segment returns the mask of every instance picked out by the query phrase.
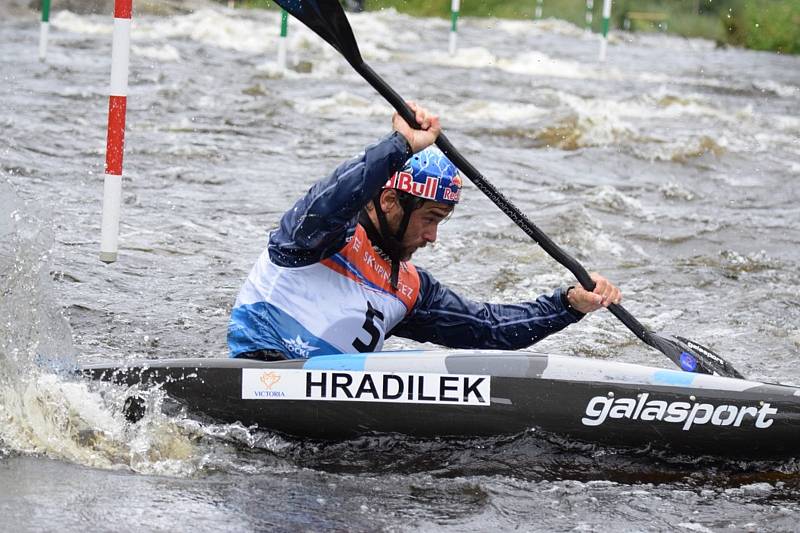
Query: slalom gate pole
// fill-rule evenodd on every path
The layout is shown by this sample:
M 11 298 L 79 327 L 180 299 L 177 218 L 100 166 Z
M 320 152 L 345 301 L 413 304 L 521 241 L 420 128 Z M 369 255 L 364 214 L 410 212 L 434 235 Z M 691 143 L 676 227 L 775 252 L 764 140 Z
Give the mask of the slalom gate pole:
M 459 14 L 460 8 L 460 0 L 451 0 L 451 25 L 449 37 L 449 52 L 452 56 L 456 53 L 457 37 L 457 22 Z
M 586 0 L 585 23 L 585 30 L 590 33 L 592 29 L 593 18 L 593 14 L 594 0 Z
M 543 0 L 537 0 L 536 5 L 534 17 L 536 19 L 540 19 L 542 18 L 543 10 Z
M 600 46 L 599 61 L 604 62 L 606 58 L 606 54 L 608 37 L 607 38 L 610 20 L 612 0 L 604 0 L 602 14 L 603 18 L 602 23 L 602 36 Z
M 282 9 L 281 12 L 281 16 L 280 35 L 278 45 L 277 65 L 280 70 L 285 70 L 286 66 L 287 42 L 286 44 L 288 29 L 288 12 Z
M 127 98 L 130 43 L 130 32 L 132 9 L 132 0 L 115 0 L 113 37 L 106 156 L 103 202 L 100 260 L 107 263 L 115 262 L 117 258 L 121 199 L 121 189 Z
M 39 60 L 43 62 L 46 58 L 48 41 L 49 29 L 50 0 L 42 0 L 41 7 L 42 12 L 41 15 L 40 34 L 39 47 Z
M 228 8 L 230 9 L 234 9 L 235 7 L 235 0 L 228 0 L 227 5 Z

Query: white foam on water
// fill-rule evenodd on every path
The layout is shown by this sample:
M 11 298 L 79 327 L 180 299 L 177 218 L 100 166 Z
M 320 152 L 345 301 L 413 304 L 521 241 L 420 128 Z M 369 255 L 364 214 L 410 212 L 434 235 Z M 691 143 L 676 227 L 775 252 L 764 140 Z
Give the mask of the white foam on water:
M 549 146 L 572 150 L 586 147 L 627 146 L 635 155 L 648 160 L 683 161 L 709 154 L 718 157 L 729 151 L 747 153 L 754 149 L 769 150 L 778 141 L 785 143 L 788 139 L 762 138 L 753 135 L 748 126 L 758 119 L 749 105 L 733 112 L 716 107 L 712 102 L 699 95 L 674 95 L 662 87 L 649 94 L 623 100 L 587 97 L 561 92 L 554 93 L 562 105 L 561 113 L 556 115 L 551 124 L 540 131 L 536 137 Z M 713 137 L 706 133 L 709 129 L 697 127 L 705 121 L 718 122 L 712 130 L 726 133 Z M 784 123 L 790 127 L 793 123 L 791 118 Z
M 0 384 L 30 371 L 35 366 L 33 356 L 40 354 L 50 357 L 57 356 L 68 358 L 72 357 L 71 333 L 64 317 L 51 301 L 51 296 L 47 286 L 51 281 L 49 277 L 53 243 L 51 223 L 39 215 L 30 204 L 19 199 L 10 183 L 0 183 L 0 296 Z
M 266 61 L 256 66 L 256 70 L 269 79 L 277 79 L 281 78 L 290 79 L 310 78 L 321 79 L 348 76 L 354 76 L 349 66 L 342 60 L 338 57 L 331 57 L 327 59 L 316 59 L 312 61 L 305 61 L 300 62 L 292 59 L 290 52 L 287 61 L 286 67 L 282 68 L 277 62 L 277 56 Z
M 594 66 L 572 61 L 557 59 L 538 51 L 528 51 L 508 59 L 504 58 L 497 61 L 497 65 L 500 69 L 511 73 L 535 76 L 545 76 L 575 79 L 598 79 L 621 78 L 621 73 L 613 67 L 602 69 L 598 69 Z
M 616 257 L 631 253 L 630 247 L 626 247 L 621 240 L 607 232 L 599 219 L 593 216 L 582 204 L 575 208 L 571 208 L 568 212 L 560 213 L 556 218 L 556 227 L 561 229 L 554 232 L 554 240 L 574 251 L 576 255 L 589 256 L 596 256 L 596 254 L 607 254 Z
M 131 39 L 173 39 L 183 37 L 221 48 L 253 53 L 262 53 L 277 46 L 279 22 L 279 15 L 274 14 L 271 20 L 264 21 L 233 16 L 221 10 L 209 9 L 202 9 L 188 15 L 155 19 L 146 19 L 136 23 L 131 32 Z
M 693 522 L 684 522 L 677 524 L 677 527 L 685 529 L 702 533 L 713 533 L 713 531 L 707 527 L 701 524 Z
M 601 211 L 616 213 L 620 214 L 622 213 L 650 218 L 652 218 L 652 214 L 647 214 L 639 200 L 620 191 L 614 187 L 609 185 L 603 185 L 587 190 L 584 194 L 587 204 Z
M 209 8 L 196 11 L 188 15 L 154 19 L 144 19 L 132 29 L 132 39 L 171 39 L 183 37 L 221 48 L 259 54 L 276 54 L 280 37 L 280 13 L 270 11 L 258 11 L 258 17 L 250 17 L 226 10 Z M 359 37 L 359 48 L 363 57 L 368 60 L 387 60 L 391 58 L 391 50 L 398 46 L 384 37 L 393 33 L 385 18 L 363 13 L 348 17 L 355 32 Z M 286 44 L 290 61 L 294 51 L 312 51 L 315 58 L 321 61 L 342 61 L 338 53 L 307 27 L 290 17 L 287 29 Z M 398 37 L 408 40 L 416 39 L 415 33 L 404 31 Z
M 660 186 L 659 190 L 665 198 L 681 200 L 686 201 L 690 201 L 695 199 L 697 195 L 694 191 L 690 190 L 681 184 L 673 181 L 667 183 Z
M 181 57 L 179 51 L 173 46 L 166 44 L 162 46 L 143 46 L 131 45 L 131 54 L 138 57 L 164 62 L 173 62 L 180 61 Z
M 395 41 L 399 41 L 398 36 L 406 35 L 407 27 L 415 24 L 420 21 L 424 21 L 424 25 L 427 31 L 435 31 L 444 30 L 446 33 L 450 28 L 450 20 L 437 17 L 429 17 L 431 18 L 413 16 L 400 13 L 393 7 L 386 7 L 376 11 L 367 11 L 359 13 L 348 13 L 348 18 L 351 22 L 354 28 L 357 28 L 356 35 L 357 39 L 361 38 L 360 32 L 370 27 L 365 23 L 364 28 L 358 24 L 362 19 L 365 21 L 377 21 L 384 25 L 379 27 L 382 31 L 388 28 L 390 32 L 383 35 L 382 38 L 385 39 L 389 36 Z M 472 19 L 469 17 L 462 17 L 458 20 L 462 23 L 467 23 Z
M 487 123 L 494 127 L 515 124 L 521 124 L 547 116 L 550 111 L 532 104 L 516 102 L 509 102 L 463 99 L 455 105 L 449 106 L 441 105 L 438 110 L 443 120 L 448 123 Z
M 97 17 L 82 16 L 71 12 L 67 10 L 59 10 L 50 17 L 50 23 L 52 27 L 61 30 L 80 34 L 101 35 L 106 34 L 111 35 L 113 31 L 113 18 L 109 16 L 102 22 L 97 22 L 101 19 Z
M 572 112 L 571 118 L 564 123 L 554 126 L 559 130 L 564 130 L 559 135 L 565 136 L 565 140 L 576 147 L 605 146 L 622 142 L 635 140 L 638 135 L 637 128 L 634 123 L 625 120 L 632 109 L 625 104 L 609 100 L 590 98 L 584 98 L 566 93 L 558 92 L 558 97 Z M 561 144 L 561 147 L 570 148 L 568 144 Z
M 663 161 L 684 162 L 705 156 L 720 157 L 730 150 L 730 143 L 726 137 L 714 138 L 701 134 L 676 133 L 673 139 L 651 139 L 651 143 L 639 143 L 632 147 L 633 153 L 642 158 L 651 161 Z
M 506 33 L 510 36 L 525 36 L 534 33 L 548 33 L 589 39 L 597 37 L 586 32 L 581 28 L 567 21 L 553 18 L 547 18 L 543 19 L 530 21 L 522 20 L 500 19 L 489 19 L 489 23 L 493 28 Z
M 800 154 L 797 134 L 787 133 L 781 131 L 777 132 L 757 132 L 748 139 L 748 148 L 751 152 L 755 152 L 769 154 L 779 147 L 783 150 L 790 151 Z
M 737 497 L 748 496 L 758 496 L 762 497 L 767 495 L 774 491 L 775 488 L 772 484 L 764 482 L 758 482 L 736 487 L 724 489 L 724 493 L 729 496 Z
M 364 59 L 385 61 L 389 60 L 396 51 L 410 48 L 421 40 L 419 34 L 407 28 L 412 24 L 416 24 L 416 18 L 400 14 L 393 8 L 387 8 L 376 12 L 349 13 L 348 17 L 359 45 L 359 49 Z M 425 19 L 425 26 L 428 31 L 436 29 L 443 23 L 445 27 L 450 26 L 441 19 Z
M 126 395 L 118 390 L 116 395 L 93 392 L 87 382 L 68 382 L 57 375 L 44 373 L 29 376 L 10 387 L 0 388 L 0 438 L 19 453 L 37 454 L 99 468 L 127 468 L 138 472 L 166 475 L 187 475 L 196 471 L 198 457 L 191 439 L 157 409 L 153 409 L 150 415 L 135 425 L 127 423 L 121 414 L 121 406 Z
M 0 453 L 36 454 L 93 467 L 108 468 L 126 468 L 134 471 L 162 475 L 192 475 L 205 466 L 204 448 L 196 446 L 197 432 L 183 427 L 181 418 L 171 418 L 163 414 L 160 408 L 165 396 L 160 389 L 139 393 L 149 405 L 145 417 L 135 426 L 126 422 L 121 408 L 134 389 L 83 380 L 71 373 L 75 366 L 70 328 L 53 298 L 54 286 L 50 276 L 53 237 L 48 219 L 41 215 L 42 209 L 19 198 L 10 184 L 0 182 L 0 287 L 0 443 Z
M 319 99 L 309 99 L 301 101 L 294 101 L 293 106 L 299 112 L 305 114 L 318 115 L 322 116 L 346 114 L 360 116 L 378 116 L 387 117 L 392 113 L 389 105 L 381 101 L 366 98 L 344 91 L 340 91 L 331 97 Z
M 678 118 L 688 116 L 703 116 L 712 117 L 727 122 L 738 122 L 742 119 L 753 116 L 752 107 L 748 106 L 741 109 L 734 113 L 729 110 L 716 107 L 711 99 L 705 96 L 693 93 L 676 93 L 668 89 L 664 84 L 653 91 L 643 96 L 639 104 L 627 104 L 623 111 L 631 115 L 646 118 L 652 117 L 657 118 Z
M 229 10 L 210 8 L 203 8 L 189 14 L 170 17 L 133 17 L 131 23 L 131 43 L 151 41 L 175 40 L 185 38 L 220 48 L 240 51 L 255 54 L 277 51 L 280 23 L 280 15 L 276 12 L 259 12 L 262 18 L 247 18 Z M 86 34 L 110 34 L 113 30 L 113 18 L 109 16 L 104 23 L 96 16 L 82 16 L 66 11 L 59 11 L 52 19 L 53 25 L 63 30 Z M 323 41 L 304 26 L 296 23 L 287 37 L 289 48 L 330 48 Z M 330 51 L 331 56 L 336 52 Z
M 730 80 L 723 80 L 707 76 L 682 76 L 678 75 L 653 72 L 643 72 L 635 75 L 635 79 L 646 82 L 656 84 L 655 83 L 677 85 L 692 85 L 709 88 L 719 89 L 723 91 L 728 91 L 732 89 L 749 90 L 750 86 L 739 84 Z
M 618 69 L 611 67 L 599 69 L 592 65 L 568 60 L 557 59 L 539 51 L 526 51 L 511 57 L 500 57 L 484 47 L 460 47 L 454 56 L 443 50 L 431 50 L 423 57 L 414 57 L 415 60 L 427 63 L 454 67 L 476 69 L 496 68 L 511 73 L 536 77 L 546 76 L 573 79 L 620 79 L 624 76 Z
M 446 50 L 431 50 L 422 57 L 415 57 L 415 59 L 429 64 L 433 64 L 464 68 L 489 68 L 497 65 L 498 59 L 494 54 L 487 49 L 482 47 L 459 47 L 454 55 L 449 54 Z
M 773 80 L 759 80 L 757 79 L 753 81 L 754 88 L 755 87 L 763 92 L 771 92 L 778 96 L 785 98 L 800 98 L 800 87 L 793 85 L 783 84 Z
M 774 127 L 784 132 L 800 136 L 800 116 L 774 115 L 770 115 L 766 118 Z M 798 140 L 796 137 L 795 139 L 796 143 Z
M 531 34 L 536 29 L 539 27 L 541 21 L 502 19 L 493 19 L 486 22 L 490 29 L 503 32 L 512 37 L 526 36 Z

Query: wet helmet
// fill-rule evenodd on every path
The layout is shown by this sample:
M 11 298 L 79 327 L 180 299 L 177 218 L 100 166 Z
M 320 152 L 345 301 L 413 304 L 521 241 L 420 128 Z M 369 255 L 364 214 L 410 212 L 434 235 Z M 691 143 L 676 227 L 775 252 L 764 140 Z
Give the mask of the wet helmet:
M 454 206 L 459 202 L 462 186 L 462 180 L 455 165 L 434 145 L 429 147 L 411 156 L 405 163 L 402 169 L 395 173 L 385 184 L 383 188 L 393 188 L 419 198 Z
M 373 243 L 380 243 L 380 247 L 389 255 L 392 263 L 390 282 L 393 288 L 397 291 L 397 286 L 401 259 L 403 239 L 413 211 L 421 207 L 427 199 L 454 207 L 459 201 L 462 187 L 462 180 L 454 164 L 436 146 L 431 146 L 409 157 L 402 168 L 390 177 L 382 189 L 394 189 L 398 191 L 398 201 L 404 213 L 398 229 L 393 233 L 389 228 L 389 224 L 380 204 L 380 193 L 372 199 L 379 223 L 380 233 L 376 230 L 367 216 L 363 216 L 363 223 Z

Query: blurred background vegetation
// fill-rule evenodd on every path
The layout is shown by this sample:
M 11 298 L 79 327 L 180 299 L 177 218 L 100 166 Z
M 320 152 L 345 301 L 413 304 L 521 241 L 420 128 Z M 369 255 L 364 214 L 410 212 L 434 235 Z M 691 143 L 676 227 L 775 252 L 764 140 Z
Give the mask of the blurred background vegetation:
M 687 37 L 701 37 L 713 40 L 721 44 L 730 44 L 760 50 L 767 50 L 792 54 L 800 54 L 800 0 L 613 0 L 611 29 L 628 28 L 632 31 L 662 31 Z M 461 0 L 461 15 L 477 17 L 525 18 L 533 19 L 537 0 Z M 377 10 L 390 7 L 411 15 L 445 17 L 450 17 L 450 0 L 364 0 L 366 10 Z M 543 0 L 541 16 L 563 19 L 583 27 L 585 18 L 585 0 Z M 593 0 L 593 31 L 600 31 L 602 0 Z M 248 7 L 275 7 L 271 0 L 238 0 Z M 350 0 L 345 5 L 356 3 Z

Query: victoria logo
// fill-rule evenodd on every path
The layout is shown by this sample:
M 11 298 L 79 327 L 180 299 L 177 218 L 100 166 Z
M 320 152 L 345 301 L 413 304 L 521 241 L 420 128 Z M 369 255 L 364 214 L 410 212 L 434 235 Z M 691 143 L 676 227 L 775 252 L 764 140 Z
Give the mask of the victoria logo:
M 261 375 L 260 380 L 266 389 L 271 390 L 273 386 L 281 380 L 281 376 L 278 373 L 270 371 L 272 372 L 265 372 Z
M 285 393 L 280 390 L 272 390 L 281 380 L 281 376 L 277 372 L 271 371 L 269 372 L 263 372 L 259 378 L 259 380 L 264 387 L 264 389 L 256 390 L 252 393 L 259 398 L 281 398 L 285 397 Z

